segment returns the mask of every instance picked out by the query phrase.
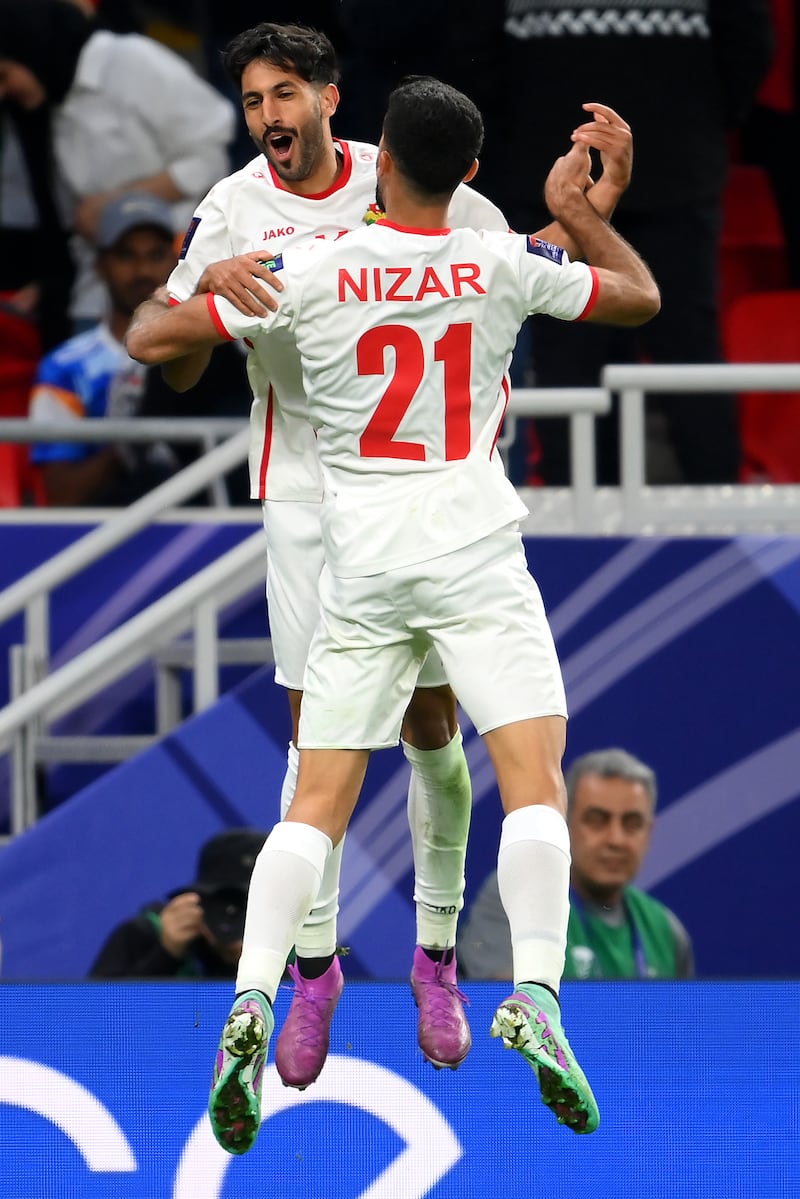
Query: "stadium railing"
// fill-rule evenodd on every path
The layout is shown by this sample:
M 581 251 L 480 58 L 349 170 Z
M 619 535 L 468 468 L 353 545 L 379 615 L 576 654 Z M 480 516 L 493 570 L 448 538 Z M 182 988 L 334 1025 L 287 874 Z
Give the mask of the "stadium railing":
M 80 509 L 81 520 L 100 519 L 99 526 L 0 594 L 0 625 L 21 610 L 25 612 L 25 644 L 11 648 L 12 701 L 0 714 L 0 754 L 12 750 L 12 836 L 37 820 L 36 765 L 44 761 L 121 761 L 173 727 L 179 718 L 177 671 L 191 666 L 194 672 L 194 711 L 200 711 L 218 697 L 218 667 L 222 661 L 253 662 L 270 660 L 269 640 L 246 645 L 220 644 L 217 619 L 221 609 L 264 580 L 264 546 L 260 531 L 77 657 L 49 674 L 50 597 L 54 589 L 154 520 L 187 518 L 190 510 L 173 508 L 204 488 L 217 489 L 218 507 L 201 509 L 201 519 L 233 518 L 261 523 L 257 507 L 228 509 L 226 494 L 216 486 L 225 472 L 246 460 L 249 434 L 242 420 L 85 420 L 71 428 L 16 420 L 0 420 L 0 441 L 199 440 L 207 447 L 234 432 L 197 461 L 123 511 Z M 650 393 L 753 390 L 788 391 L 800 389 L 800 364 L 774 366 L 608 366 L 600 389 L 514 389 L 510 395 L 507 419 L 499 445 L 502 453 L 513 439 L 516 416 L 569 416 L 574 480 L 571 488 L 535 488 L 523 493 L 532 511 L 523 532 L 600 534 L 715 533 L 796 531 L 800 525 L 800 486 L 649 487 L 645 482 L 645 396 Z M 139 663 L 152 658 L 157 662 L 157 727 L 153 738 L 47 737 L 47 724 L 71 711 Z M 594 464 L 594 419 L 610 410 L 614 392 L 621 398 L 621 487 L 597 488 Z M 64 516 L 55 509 L 3 513 L 4 519 L 54 521 Z M 175 642 L 189 630 L 193 641 Z
M 10 648 L 11 703 L 0 713 L 0 754 L 11 749 L 11 832 L 13 836 L 38 819 L 37 766 L 46 762 L 112 762 L 125 760 L 170 730 L 181 718 L 180 671 L 193 670 L 195 713 L 218 699 L 218 668 L 221 663 L 255 663 L 271 661 L 270 640 L 221 642 L 218 635 L 218 613 L 264 579 L 264 542 L 260 532 L 74 659 L 50 673 L 50 607 L 52 592 L 78 572 L 199 491 L 217 485 L 226 471 L 246 460 L 249 438 L 246 422 L 217 420 L 85 420 L 73 425 L 15 420 L 0 420 L 0 440 L 89 442 L 170 440 L 201 441 L 207 451 L 203 457 L 121 512 L 97 510 L 98 527 L 0 593 L 0 624 L 23 610 L 25 614 L 25 644 Z M 154 736 L 50 736 L 47 725 L 71 711 L 138 664 L 154 658 L 156 665 L 156 727 Z M 602 389 L 526 392 L 513 395 L 513 407 L 527 415 L 568 415 L 572 422 L 572 448 L 582 479 L 575 489 L 573 519 L 588 518 L 594 484 L 594 417 L 609 410 L 610 398 Z M 230 509 L 224 489 L 217 491 L 217 509 L 202 509 L 201 517 L 261 518 L 257 508 Z M 37 509 L 35 520 L 58 520 L 59 510 Z M 81 509 L 81 518 L 91 521 L 94 510 Z M 32 511 L 20 510 L 14 514 L 23 521 Z M 191 641 L 175 640 L 189 630 Z M 228 441 L 214 447 L 215 441 L 232 434 Z
M 616 532 L 634 534 L 653 532 L 684 533 L 797 532 L 800 528 L 800 485 L 740 484 L 709 486 L 652 487 L 645 483 L 645 404 L 647 395 L 691 393 L 789 392 L 800 390 L 800 363 L 792 364 L 648 365 L 608 365 L 604 370 L 602 380 L 609 392 L 619 394 L 621 467 Z

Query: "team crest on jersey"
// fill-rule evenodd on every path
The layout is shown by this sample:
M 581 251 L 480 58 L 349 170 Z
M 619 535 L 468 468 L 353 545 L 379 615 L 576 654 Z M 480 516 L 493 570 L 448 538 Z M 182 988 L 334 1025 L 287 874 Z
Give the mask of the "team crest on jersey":
M 259 264 L 266 267 L 268 269 L 273 273 L 283 269 L 284 265 L 283 261 L 282 254 L 278 254 L 267 258 L 258 259 Z
M 179 253 L 179 260 L 185 259 L 194 236 L 201 221 L 202 217 L 194 216 L 190 222 L 183 239 Z
M 528 252 L 548 259 L 558 264 L 562 263 L 564 251 L 561 247 L 530 235 L 527 239 L 527 245 L 526 247 Z
M 385 212 L 379 207 L 377 203 L 372 203 L 369 206 L 362 219 L 367 226 L 385 218 Z

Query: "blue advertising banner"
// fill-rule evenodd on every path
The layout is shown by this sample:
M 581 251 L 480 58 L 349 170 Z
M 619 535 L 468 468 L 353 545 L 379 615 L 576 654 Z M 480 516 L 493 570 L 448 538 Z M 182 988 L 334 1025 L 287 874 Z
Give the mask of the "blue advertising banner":
M 660 794 L 653 840 L 638 882 L 677 914 L 693 938 L 698 975 L 713 978 L 799 978 L 800 957 L 794 897 L 800 822 L 800 538 L 526 537 L 528 563 L 542 590 L 562 664 L 570 712 L 565 767 L 586 751 L 620 745 L 654 767 Z M 0 929 L 4 979 L 83 979 L 113 926 L 193 879 L 200 844 L 222 828 L 242 823 L 267 828 L 277 819 L 289 731 L 287 703 L 268 666 L 238 680 L 215 705 L 130 762 L 110 769 L 64 802 L 63 774 L 89 768 L 73 765 L 41 768 L 43 819 L 0 854 Z M 409 771 L 401 751 L 376 752 L 345 843 L 338 940 L 351 949 L 347 973 L 384 981 L 407 977 L 414 938 L 413 863 L 406 811 Z M 53 646 L 55 664 L 86 647 L 177 581 L 252 531 L 252 526 L 212 527 L 154 527 L 62 588 L 54 597 Z M 473 788 L 473 818 L 467 860 L 466 909 L 495 865 L 502 814 L 493 769 L 481 739 L 463 712 L 461 724 Z M 153 730 L 151 672 L 123 680 L 57 724 L 57 734 Z M 74 529 L 16 529 L 0 529 L 0 584 L 76 536 Z M 229 619 L 225 631 L 254 637 L 265 631 L 263 590 L 259 586 Z M 13 621 L 0 630 L 0 681 L 6 641 L 20 637 Z M 7 758 L 0 760 L 0 833 L 8 781 Z
M 283 1088 L 271 1063 L 265 1078 L 262 1131 L 251 1153 L 232 1159 L 214 1142 L 205 1112 L 214 1049 L 232 995 L 230 986 L 206 984 L 3 985 L 0 989 L 0 1194 L 11 1199 L 351 1199 L 558 1199 L 589 1194 L 592 1199 L 796 1199 L 800 1171 L 800 1076 L 796 1046 L 800 986 L 786 984 L 584 983 L 565 986 L 563 1002 L 570 1038 L 596 1091 L 602 1126 L 587 1138 L 560 1127 L 541 1103 L 534 1076 L 519 1056 L 488 1036 L 492 1013 L 506 992 L 496 984 L 468 984 L 474 1048 L 458 1072 L 432 1070 L 416 1046 L 416 1009 L 406 984 L 349 983 L 334 1019 L 331 1055 L 317 1083 L 302 1093 Z M 279 1028 L 287 1010 L 288 993 L 282 990 L 275 1005 Z

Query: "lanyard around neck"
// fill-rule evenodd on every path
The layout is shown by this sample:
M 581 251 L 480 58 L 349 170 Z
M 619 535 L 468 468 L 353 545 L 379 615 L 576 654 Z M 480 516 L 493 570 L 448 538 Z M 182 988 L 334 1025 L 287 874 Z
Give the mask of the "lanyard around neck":
M 593 957 L 592 976 L 598 979 L 603 978 L 597 944 L 591 930 L 590 919 L 583 901 L 574 889 L 570 887 L 569 898 L 571 907 L 578 917 L 584 937 Z M 640 979 L 650 978 L 646 954 L 640 931 L 631 913 L 628 903 L 623 895 L 622 904 L 626 923 L 631 939 L 636 977 Z

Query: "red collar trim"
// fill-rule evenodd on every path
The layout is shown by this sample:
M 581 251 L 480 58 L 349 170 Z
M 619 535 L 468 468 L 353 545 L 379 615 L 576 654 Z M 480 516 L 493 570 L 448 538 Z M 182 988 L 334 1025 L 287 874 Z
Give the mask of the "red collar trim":
M 432 229 L 401 226 L 391 221 L 384 217 L 374 223 L 394 229 L 401 232 L 417 234 L 425 236 L 444 236 L 450 234 L 451 228 Z
M 348 143 L 334 138 L 334 144 L 341 151 L 343 162 L 341 171 L 332 185 L 327 189 L 319 193 L 307 194 L 292 192 L 290 193 L 300 198 L 310 200 L 320 200 L 326 198 L 345 187 L 349 181 L 352 173 L 352 160 Z M 287 188 L 274 169 L 272 164 L 267 158 L 267 163 L 271 177 L 276 188 L 289 193 L 291 189 Z

